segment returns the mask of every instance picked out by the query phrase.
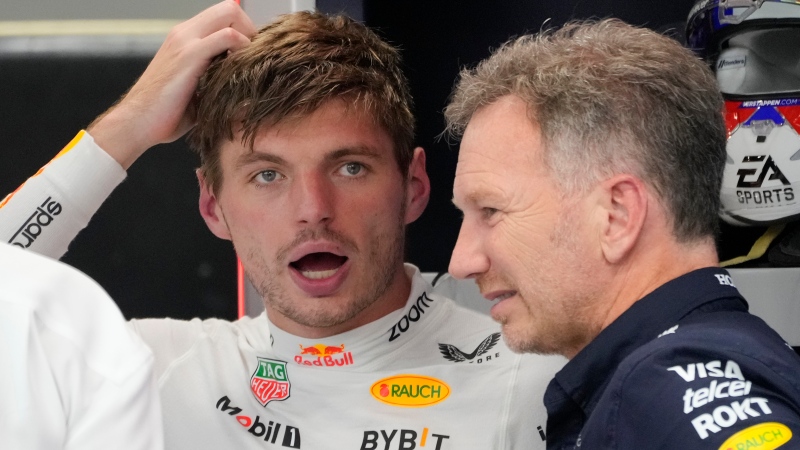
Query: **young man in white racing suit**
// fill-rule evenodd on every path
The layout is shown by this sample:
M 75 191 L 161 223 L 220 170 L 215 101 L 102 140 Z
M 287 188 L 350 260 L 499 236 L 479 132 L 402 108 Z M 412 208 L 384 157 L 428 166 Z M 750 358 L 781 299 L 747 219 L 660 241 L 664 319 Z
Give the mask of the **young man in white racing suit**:
M 195 125 L 189 139 L 200 155 L 200 211 L 214 235 L 232 241 L 252 284 L 264 299 L 266 313 L 255 319 L 181 321 L 166 319 L 135 320 L 129 325 L 153 347 L 165 420 L 165 439 L 167 448 L 446 449 L 545 448 L 543 392 L 563 358 L 513 354 L 500 339 L 499 328 L 489 317 L 457 306 L 451 300 L 435 295 L 414 266 L 403 264 L 404 227 L 421 215 L 430 194 L 423 149 L 413 147 L 413 126 L 407 82 L 399 69 L 399 53 L 362 25 L 345 18 L 305 12 L 284 16 L 259 31 L 248 46 L 212 63 L 205 74 L 180 62 L 192 52 L 180 52 L 180 44 L 195 45 L 194 34 L 209 35 L 201 19 L 172 35 L 126 98 L 82 132 L 39 174 L 30 179 L 0 208 L 0 230 L 5 241 L 58 257 L 125 174 L 124 170 L 151 145 L 178 137 L 185 129 L 184 112 L 197 82 Z M 31 217 L 45 210 L 51 220 L 30 243 L 21 236 Z M 228 1 L 215 7 L 237 18 L 240 11 Z

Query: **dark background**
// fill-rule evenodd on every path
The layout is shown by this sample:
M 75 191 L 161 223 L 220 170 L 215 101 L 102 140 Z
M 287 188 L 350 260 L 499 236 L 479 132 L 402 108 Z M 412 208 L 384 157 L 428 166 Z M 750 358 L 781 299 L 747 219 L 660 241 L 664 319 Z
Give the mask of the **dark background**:
M 450 202 L 457 148 L 437 138 L 444 126 L 442 111 L 460 68 L 471 66 L 512 36 L 539 30 L 544 24 L 557 26 L 570 19 L 617 17 L 631 23 L 663 31 L 674 28 L 680 31 L 693 0 L 667 2 L 651 0 L 564 1 L 560 0 L 490 2 L 482 1 L 323 1 L 316 3 L 322 11 L 351 13 L 401 49 L 415 102 L 418 143 L 427 150 L 428 169 L 432 182 L 432 198 L 426 213 L 409 228 L 407 259 L 425 271 L 445 272 L 459 228 L 458 214 Z M 63 260 L 92 276 L 110 293 L 127 317 L 218 317 L 232 319 L 236 316 L 236 259 L 230 243 L 213 237 L 197 212 L 197 185 L 193 171 L 199 162 L 182 141 L 153 148 L 130 168 L 127 180 L 113 194 L 73 244 Z M 38 54 L 23 56 L 0 54 L 0 130 L 5 154 L 0 165 L 0 197 L 11 191 L 55 155 L 82 128 L 121 96 L 148 64 L 148 56 Z

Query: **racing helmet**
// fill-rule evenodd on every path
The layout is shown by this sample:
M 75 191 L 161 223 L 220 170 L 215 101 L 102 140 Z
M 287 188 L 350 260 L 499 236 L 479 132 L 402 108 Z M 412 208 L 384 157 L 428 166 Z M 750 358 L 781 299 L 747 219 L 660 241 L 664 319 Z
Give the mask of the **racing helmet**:
M 708 62 L 714 71 L 725 102 L 725 118 L 727 133 L 727 158 L 721 187 L 722 219 L 729 224 L 760 226 L 790 221 L 800 217 L 800 0 L 701 0 L 694 5 L 687 20 L 686 44 Z

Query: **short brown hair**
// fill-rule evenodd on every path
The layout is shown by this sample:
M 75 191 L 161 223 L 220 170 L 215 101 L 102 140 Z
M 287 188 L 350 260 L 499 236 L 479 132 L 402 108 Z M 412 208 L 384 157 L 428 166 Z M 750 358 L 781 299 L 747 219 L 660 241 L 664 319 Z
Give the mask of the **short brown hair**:
M 679 241 L 688 242 L 717 234 L 721 179 L 726 157 L 726 133 L 722 115 L 723 101 L 714 76 L 705 63 L 676 41 L 647 29 L 632 26 L 615 19 L 601 21 L 571 22 L 559 29 L 520 37 L 505 44 L 473 70 L 463 70 L 445 112 L 448 133 L 457 137 L 461 135 L 475 111 L 507 95 L 516 96 L 527 103 L 530 119 L 541 129 L 544 160 L 565 192 L 584 192 L 601 178 L 622 172 L 635 174 L 656 191 L 670 213 L 674 235 Z
M 413 155 L 414 123 L 411 98 L 407 81 L 402 72 L 399 52 L 362 24 L 342 15 L 329 16 L 321 13 L 304 11 L 284 15 L 260 30 L 248 46 L 214 62 L 201 79 L 197 92 L 197 122 L 189 137 L 190 146 L 201 156 L 201 170 L 212 191 L 218 192 L 222 179 L 219 164 L 219 150 L 222 139 L 232 140 L 237 126 L 242 126 L 242 141 L 252 145 L 259 128 L 274 125 L 286 119 L 302 118 L 310 114 L 327 101 L 342 98 L 366 112 L 388 133 L 393 143 L 395 156 L 401 172 L 405 178 Z

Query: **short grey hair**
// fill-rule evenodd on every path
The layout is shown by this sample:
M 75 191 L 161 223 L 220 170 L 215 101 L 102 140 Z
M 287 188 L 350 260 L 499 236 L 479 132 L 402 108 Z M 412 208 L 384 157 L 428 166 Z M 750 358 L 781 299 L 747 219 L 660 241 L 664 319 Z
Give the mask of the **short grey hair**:
M 615 19 L 598 21 L 571 22 L 558 29 L 520 37 L 506 43 L 475 68 L 463 70 L 445 110 L 446 134 L 459 139 L 475 111 L 509 94 L 527 102 L 531 121 L 541 130 L 544 161 L 565 193 L 584 192 L 601 179 L 619 173 L 632 173 L 653 188 L 671 215 L 674 233 L 679 241 L 686 242 L 718 235 L 719 194 L 725 160 L 726 131 L 722 114 L 724 104 L 714 76 L 706 64 L 676 41 L 647 29 L 632 26 Z

